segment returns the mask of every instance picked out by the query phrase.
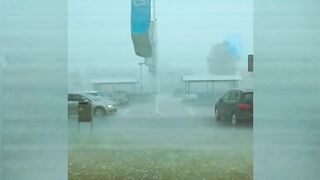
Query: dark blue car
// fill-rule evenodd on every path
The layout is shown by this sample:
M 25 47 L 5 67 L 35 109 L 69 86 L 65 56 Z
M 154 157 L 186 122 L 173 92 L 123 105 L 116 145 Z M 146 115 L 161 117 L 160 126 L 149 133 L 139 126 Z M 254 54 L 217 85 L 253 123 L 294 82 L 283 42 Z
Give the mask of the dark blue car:
M 216 104 L 215 107 L 215 119 L 218 121 L 223 120 L 230 123 L 234 125 L 238 124 L 240 122 L 252 122 L 253 120 L 253 90 L 233 89 L 225 93 L 219 100 Z

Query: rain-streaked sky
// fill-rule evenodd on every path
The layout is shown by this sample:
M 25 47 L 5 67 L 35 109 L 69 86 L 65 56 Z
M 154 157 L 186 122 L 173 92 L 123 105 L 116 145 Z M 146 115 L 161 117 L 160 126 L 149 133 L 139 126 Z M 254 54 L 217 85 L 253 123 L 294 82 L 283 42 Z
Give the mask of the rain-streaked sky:
M 176 68 L 183 67 L 191 67 L 197 69 L 206 69 L 206 62 L 209 51 L 214 44 L 220 43 L 224 40 L 230 40 L 233 36 L 237 40 L 237 44 L 242 44 L 240 48 L 242 52 L 242 63 L 244 66 L 247 54 L 253 53 L 253 0 L 227 1 L 204 0 L 198 1 L 178 1 L 162 0 L 156 2 L 156 7 L 158 23 L 159 57 L 160 69 L 162 65 Z M 69 7 L 69 70 L 80 70 L 89 67 L 101 67 L 129 69 L 136 69 L 138 62 L 143 61 L 143 58 L 136 56 L 134 53 L 130 32 L 130 5 L 131 1 L 85 1 L 69 0 Z

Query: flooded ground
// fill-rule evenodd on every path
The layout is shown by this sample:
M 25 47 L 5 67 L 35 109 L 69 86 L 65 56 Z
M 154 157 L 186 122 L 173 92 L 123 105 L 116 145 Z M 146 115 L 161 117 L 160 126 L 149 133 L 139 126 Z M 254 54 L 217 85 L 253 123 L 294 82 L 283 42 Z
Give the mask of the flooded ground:
M 117 179 L 243 179 L 252 179 L 253 168 L 252 127 L 248 126 L 233 128 L 225 124 L 220 124 L 215 121 L 211 105 L 201 105 L 197 103 L 185 103 L 179 98 L 175 98 L 168 95 L 160 95 L 158 99 L 158 114 L 156 114 L 154 101 L 147 102 L 131 103 L 124 107 L 120 107 L 118 111 L 114 114 L 101 119 L 94 119 L 93 124 L 93 132 L 90 133 L 90 124 L 80 124 L 79 130 L 77 124 L 77 117 L 70 117 L 69 122 L 69 180 L 82 179 L 88 180 Z

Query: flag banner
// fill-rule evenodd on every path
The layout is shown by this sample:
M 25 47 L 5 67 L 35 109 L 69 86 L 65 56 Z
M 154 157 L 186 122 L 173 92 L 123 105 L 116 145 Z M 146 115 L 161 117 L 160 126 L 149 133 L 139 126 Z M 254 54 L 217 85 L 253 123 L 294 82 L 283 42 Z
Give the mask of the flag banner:
M 151 0 L 132 0 L 131 5 L 131 32 L 134 33 L 148 33 L 150 23 L 151 15 L 150 8 L 151 10 Z
M 143 57 L 151 57 L 152 55 L 152 45 L 149 38 L 149 31 L 151 16 L 151 0 L 131 0 L 131 35 L 136 55 Z
M 136 55 L 140 56 L 141 57 L 151 57 L 152 55 L 152 46 L 149 38 L 148 33 L 144 34 L 138 33 L 134 33 L 131 35 L 134 47 L 134 48 Z

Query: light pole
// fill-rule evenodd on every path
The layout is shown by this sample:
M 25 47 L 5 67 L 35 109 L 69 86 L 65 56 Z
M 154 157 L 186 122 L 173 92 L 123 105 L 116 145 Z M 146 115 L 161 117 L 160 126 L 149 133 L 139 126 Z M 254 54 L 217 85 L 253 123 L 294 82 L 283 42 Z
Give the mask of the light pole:
M 142 65 L 146 63 L 141 62 L 137 64 L 140 65 L 140 93 L 144 92 L 143 91 L 142 77 Z

